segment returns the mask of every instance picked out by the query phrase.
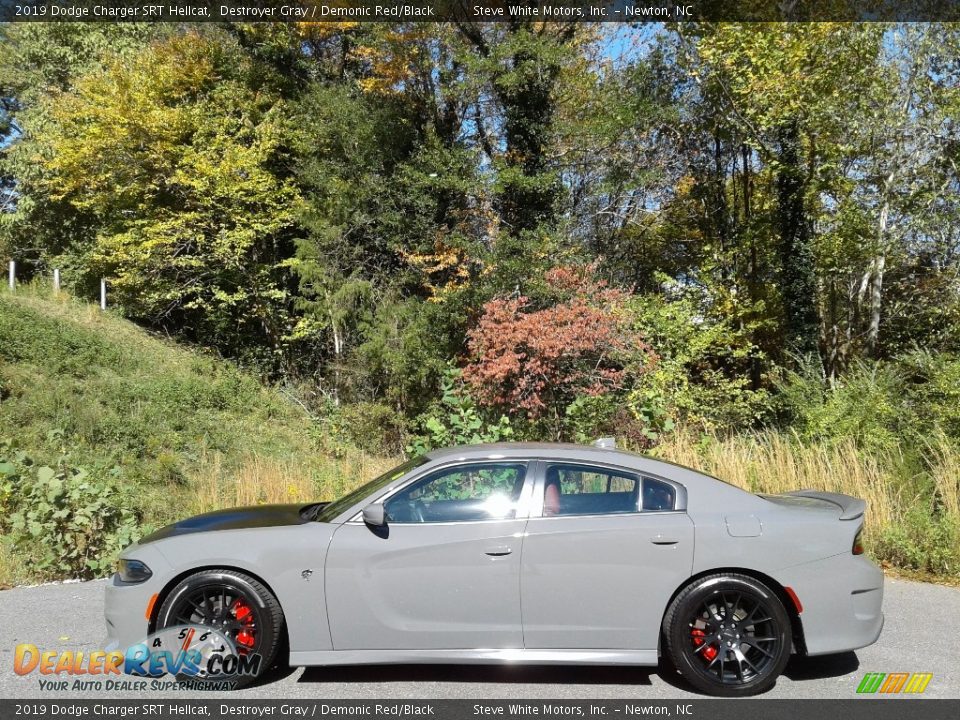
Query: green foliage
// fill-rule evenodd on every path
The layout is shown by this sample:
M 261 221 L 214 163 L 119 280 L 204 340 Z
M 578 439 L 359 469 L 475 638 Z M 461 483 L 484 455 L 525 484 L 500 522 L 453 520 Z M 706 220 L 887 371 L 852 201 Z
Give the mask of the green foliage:
M 624 39 L 578 24 L 517 20 L 508 24 L 104 24 L 25 23 L 0 27 L 0 256 L 18 259 L 22 279 L 59 267 L 73 294 L 90 298 L 106 276 L 112 309 L 145 325 L 217 352 L 297 389 L 301 410 L 223 362 L 179 349 L 64 298 L 53 304 L 23 291 L 0 298 L 0 433 L 53 467 L 72 504 L 87 503 L 83 482 L 108 483 L 99 468 L 117 468 L 152 517 L 182 514 L 162 501 L 171 488 L 191 487 L 213 466 L 210 498 L 288 497 L 288 458 L 311 458 L 318 446 L 349 458 L 355 445 L 376 453 L 513 437 L 588 440 L 611 433 L 644 450 L 674 442 L 678 426 L 729 441 L 777 421 L 798 446 L 900 461 L 884 480 L 904 496 L 928 498 L 929 442 L 960 443 L 959 225 L 960 30 L 951 24 L 681 24 L 653 34 L 628 29 Z M 925 547 L 955 530 L 917 517 L 886 537 L 885 553 L 899 564 L 945 568 Z M 555 282 L 564 268 L 590 268 L 592 288 Z M 0 511 L 14 512 L 9 467 L 0 465 Z M 296 487 L 346 488 L 343 478 Z M 463 367 L 471 396 L 450 366 Z
M 19 170 L 19 189 L 24 198 L 10 222 L 12 234 L 26 232 L 34 208 L 51 203 L 67 208 L 80 235 L 66 246 L 61 235 L 32 237 L 49 262 L 55 257 L 72 271 L 65 277 L 79 288 L 93 286 L 101 276 L 109 278 L 111 295 L 132 315 L 163 326 L 172 323 L 186 333 L 236 355 L 244 355 L 251 336 L 259 338 L 252 355 L 269 369 L 282 361 L 281 339 L 288 329 L 288 301 L 281 262 L 290 234 L 298 193 L 283 170 L 290 127 L 284 105 L 261 74 L 228 40 L 207 34 L 189 33 L 150 45 L 135 55 L 116 55 L 74 81 L 68 91 L 46 95 L 18 117 L 27 135 L 10 150 L 11 164 Z
M 503 414 L 489 421 L 479 410 L 463 384 L 459 370 L 449 368 L 444 376 L 441 399 L 416 420 L 420 431 L 406 448 L 409 455 L 415 456 L 436 448 L 459 445 L 500 442 L 514 439 L 514 428 L 509 417 Z
M 421 411 L 436 391 L 439 375 L 448 357 L 458 352 L 463 343 L 462 312 L 484 248 L 474 237 L 480 220 L 469 198 L 478 185 L 474 154 L 458 146 L 444 146 L 430 128 L 419 135 L 405 105 L 396 98 L 371 97 L 343 87 L 313 87 L 296 108 L 299 125 L 297 178 L 305 198 L 298 218 L 304 232 L 288 265 L 299 279 L 298 320 L 292 336 L 300 344 L 313 348 L 326 384 L 343 401 L 383 401 L 411 415 Z
M 142 532 L 132 498 L 119 489 L 117 469 L 93 471 L 60 463 L 57 467 L 35 466 L 24 454 L 18 454 L 15 463 L 0 456 L 0 483 L 16 482 L 15 511 L 4 517 L 4 523 L 12 538 L 16 551 L 26 559 L 36 577 L 46 579 L 101 577 L 112 572 L 115 559 L 121 550 L 139 537 Z
M 960 526 L 956 518 L 935 513 L 928 503 L 920 502 L 909 508 L 900 522 L 885 529 L 880 535 L 872 549 L 872 555 L 881 561 L 897 567 L 945 576 L 956 577 L 960 571 Z
M 622 398 L 615 394 L 610 393 L 593 396 L 587 395 L 577 398 L 567 406 L 564 412 L 564 421 L 565 435 L 576 442 L 589 443 L 604 435 L 623 435 L 624 427 L 614 427 L 622 408 Z
M 15 507 L 17 500 L 17 489 L 21 480 L 19 467 L 27 462 L 26 454 L 21 451 L 15 453 L 10 442 L 0 437 L 0 529 L 4 528 Z
M 960 358 L 947 354 L 934 355 L 918 351 L 901 356 L 889 362 L 859 362 L 832 384 L 827 382 L 818 363 L 809 359 L 797 370 L 786 373 L 778 385 L 779 393 L 777 401 L 783 412 L 783 418 L 801 438 L 829 442 L 851 438 L 868 451 L 880 452 L 906 445 L 911 448 L 923 448 L 940 434 L 960 445 Z
M 406 420 L 403 415 L 386 405 L 368 402 L 357 402 L 344 405 L 339 412 L 339 422 L 342 429 L 343 436 L 349 445 L 372 453 L 384 455 L 398 455 L 404 451 L 406 436 Z
M 763 354 L 751 343 L 749 329 L 736 327 L 725 318 L 710 317 L 694 297 L 683 295 L 669 299 L 655 295 L 633 297 L 627 309 L 629 320 L 647 340 L 658 359 L 651 371 L 643 376 L 627 398 L 627 404 L 635 418 L 649 429 L 648 439 L 654 440 L 657 433 L 670 432 L 675 422 L 709 431 L 737 431 L 756 426 L 768 417 L 771 400 L 769 392 L 762 385 L 752 386 L 750 374 L 763 360 Z

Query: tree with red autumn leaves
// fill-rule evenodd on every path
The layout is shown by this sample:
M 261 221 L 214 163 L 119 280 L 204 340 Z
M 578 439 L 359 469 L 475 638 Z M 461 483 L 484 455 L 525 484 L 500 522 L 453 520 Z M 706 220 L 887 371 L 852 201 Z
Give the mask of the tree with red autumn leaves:
M 596 396 L 619 390 L 625 385 L 629 372 L 647 372 L 655 361 L 655 355 L 639 334 L 630 330 L 620 311 L 629 293 L 611 287 L 596 277 L 594 265 L 583 267 L 558 267 L 548 272 L 544 278 L 555 301 L 538 308 L 525 296 L 496 298 L 484 304 L 482 317 L 467 337 L 471 358 L 462 375 L 479 402 L 512 413 L 523 411 L 530 420 L 546 419 L 557 421 L 571 401 L 582 395 Z

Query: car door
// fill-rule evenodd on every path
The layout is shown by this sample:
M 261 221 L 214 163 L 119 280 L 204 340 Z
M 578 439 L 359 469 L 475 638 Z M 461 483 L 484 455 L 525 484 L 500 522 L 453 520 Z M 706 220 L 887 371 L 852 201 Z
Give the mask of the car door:
M 332 642 L 335 650 L 522 648 L 520 605 L 520 553 L 527 513 L 524 491 L 532 492 L 532 479 L 528 485 L 528 461 L 463 462 L 428 471 L 383 500 L 387 519 L 384 528 L 372 528 L 357 519 L 343 524 L 333 535 L 326 564 L 326 593 Z
M 661 618 L 672 592 L 690 575 L 693 556 L 693 523 L 679 505 L 684 505 L 685 491 L 682 487 L 626 469 L 590 463 L 544 461 L 538 464 L 538 478 L 524 542 L 521 572 L 521 593 L 525 647 L 529 649 L 559 648 L 656 650 Z

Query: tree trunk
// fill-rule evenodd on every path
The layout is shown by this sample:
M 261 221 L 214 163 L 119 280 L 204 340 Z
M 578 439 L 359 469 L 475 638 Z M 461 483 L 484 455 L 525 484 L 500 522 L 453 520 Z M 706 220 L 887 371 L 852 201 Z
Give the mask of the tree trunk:
M 806 186 L 800 164 L 800 136 L 798 122 L 792 121 L 779 128 L 779 154 L 780 166 L 777 179 L 777 192 L 780 238 L 782 286 L 785 320 L 786 347 L 790 350 L 803 354 L 816 352 L 818 347 L 818 321 L 815 300 L 815 274 L 812 245 L 812 234 L 805 206 Z
M 886 256 L 880 252 L 871 262 L 871 267 L 869 291 L 869 310 L 868 325 L 866 333 L 866 350 L 872 357 L 877 355 L 881 317 L 882 295 Z
M 340 406 L 339 394 L 341 379 L 340 366 L 343 347 L 343 339 L 339 330 L 337 321 L 331 316 L 331 323 L 334 345 L 334 361 L 333 365 L 334 371 L 334 379 L 333 396 L 335 406 Z
M 870 277 L 868 299 L 868 322 L 865 341 L 867 353 L 875 357 L 878 351 L 878 343 L 881 319 L 882 296 L 886 257 L 885 250 L 887 243 L 887 237 L 890 207 L 889 191 L 894 179 L 894 171 L 891 171 L 885 180 L 883 188 L 882 201 L 877 226 L 877 252 L 870 264 Z

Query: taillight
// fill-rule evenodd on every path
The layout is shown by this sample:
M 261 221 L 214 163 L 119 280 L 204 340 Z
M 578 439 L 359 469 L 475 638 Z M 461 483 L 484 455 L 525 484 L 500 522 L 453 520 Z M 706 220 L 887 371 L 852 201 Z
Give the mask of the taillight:
M 854 539 L 852 549 L 852 555 L 860 555 L 864 553 L 864 548 L 862 542 L 862 531 L 863 533 L 862 526 L 858 531 Z

